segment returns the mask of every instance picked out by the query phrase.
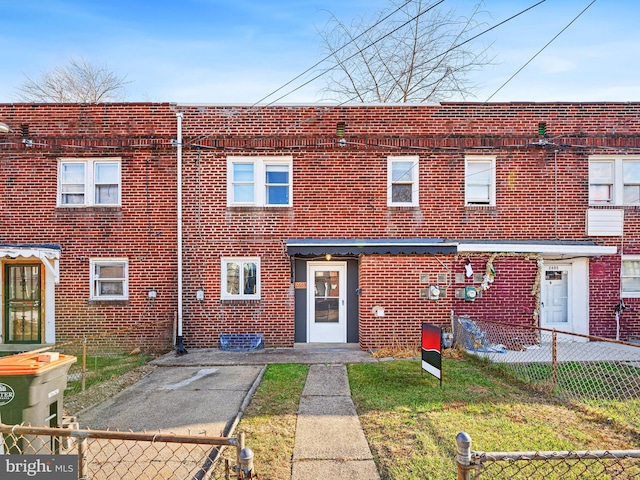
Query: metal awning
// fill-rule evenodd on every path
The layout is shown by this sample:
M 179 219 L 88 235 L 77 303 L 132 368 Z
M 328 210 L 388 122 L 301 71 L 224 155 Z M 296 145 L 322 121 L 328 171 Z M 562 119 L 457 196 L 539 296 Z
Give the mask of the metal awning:
M 494 241 L 476 241 L 458 240 L 458 253 L 462 254 L 469 253 L 536 253 L 545 256 L 557 256 L 564 257 L 571 256 L 588 257 L 608 255 L 615 255 L 617 252 L 617 246 L 607 246 L 599 245 L 591 241 L 502 241 L 498 240 Z
M 59 283 L 59 263 L 61 248 L 59 245 L 4 245 L 0 244 L 0 258 L 4 257 L 11 258 L 38 258 L 53 275 L 56 283 Z
M 457 242 L 446 242 L 441 239 L 291 239 L 286 241 L 287 252 L 289 256 L 323 256 L 327 254 L 337 256 L 357 256 L 361 254 L 424 254 L 428 255 L 445 254 L 457 254 Z

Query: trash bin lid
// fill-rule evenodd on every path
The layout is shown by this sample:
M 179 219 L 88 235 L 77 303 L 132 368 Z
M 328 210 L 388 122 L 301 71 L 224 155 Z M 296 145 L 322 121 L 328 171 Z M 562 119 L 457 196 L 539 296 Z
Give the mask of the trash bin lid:
M 10 376 L 13 375 L 37 375 L 61 366 L 73 363 L 78 359 L 75 356 L 60 354 L 56 352 L 36 353 L 31 353 L 27 352 L 25 353 L 17 354 L 0 358 L 0 375 Z

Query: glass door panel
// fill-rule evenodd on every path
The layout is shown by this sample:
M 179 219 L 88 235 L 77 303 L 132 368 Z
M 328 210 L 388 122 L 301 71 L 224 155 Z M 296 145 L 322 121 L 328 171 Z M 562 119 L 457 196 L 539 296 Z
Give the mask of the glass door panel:
M 5 266 L 5 290 L 4 294 L 5 316 L 5 338 L 7 343 L 41 343 L 41 278 L 40 265 L 15 264 Z
M 309 322 L 309 342 L 346 342 L 346 303 L 345 299 L 346 285 L 346 265 L 342 262 L 315 262 L 309 264 L 309 303 L 310 307 Z
M 569 284 L 571 265 L 554 265 L 544 267 L 541 289 L 541 306 L 540 310 L 541 318 L 540 326 L 546 328 L 557 329 L 565 331 L 572 331 L 571 320 L 569 305 Z

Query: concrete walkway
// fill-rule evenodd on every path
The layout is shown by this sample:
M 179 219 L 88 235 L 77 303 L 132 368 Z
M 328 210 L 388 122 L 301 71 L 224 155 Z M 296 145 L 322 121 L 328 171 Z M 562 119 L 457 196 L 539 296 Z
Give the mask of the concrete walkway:
M 111 398 L 78 414 L 78 420 L 83 428 L 144 431 L 231 436 L 261 378 L 266 365 L 272 363 L 292 363 L 309 364 L 309 370 L 299 405 L 293 456 L 292 477 L 282 480 L 352 480 L 379 480 L 380 478 L 351 397 L 346 365 L 354 363 L 375 363 L 380 361 L 355 345 L 315 345 L 281 349 L 268 349 L 252 352 L 224 352 L 217 349 L 194 349 L 186 355 L 177 356 L 172 352 L 152 361 L 158 368 L 149 375 Z M 260 473 L 260 457 L 255 460 L 258 473 Z
M 310 368 L 300 402 L 299 407 L 293 458 L 292 480 L 343 479 L 376 480 L 380 479 L 351 397 L 346 368 L 345 364 L 312 364 Z

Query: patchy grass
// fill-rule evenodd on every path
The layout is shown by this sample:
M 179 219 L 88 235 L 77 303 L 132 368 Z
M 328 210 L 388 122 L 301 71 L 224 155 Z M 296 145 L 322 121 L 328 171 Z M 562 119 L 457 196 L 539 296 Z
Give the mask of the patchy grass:
M 290 478 L 298 408 L 299 402 L 309 369 L 309 365 L 291 364 L 274 364 L 268 365 L 260 385 L 256 391 L 236 431 L 245 433 L 246 446 L 254 450 L 256 470 L 262 480 L 280 480 Z M 226 449 L 225 457 L 235 454 L 235 449 Z
M 89 389 L 92 386 L 111 380 L 146 364 L 155 357 L 143 353 L 135 355 L 125 354 L 114 354 L 106 356 L 93 356 L 87 357 L 86 363 L 85 382 L 85 388 Z M 69 372 L 69 379 L 65 393 L 70 395 L 78 393 L 82 391 L 82 380 L 81 376 L 82 366 L 82 358 L 78 356 L 78 361 L 72 366 Z
M 486 362 L 445 358 L 443 366 L 444 377 L 442 389 L 438 380 L 423 372 L 419 360 L 403 360 L 365 364 L 347 365 L 352 395 L 364 430 L 383 480 L 438 480 L 456 477 L 455 457 L 456 449 L 455 437 L 461 431 L 467 432 L 473 440 L 472 448 L 477 451 L 515 451 L 640 449 L 640 432 L 625 420 L 630 411 L 638 412 L 638 401 L 606 404 L 571 406 L 525 388 L 523 384 L 494 369 Z M 254 450 L 256 470 L 262 480 L 278 480 L 290 478 L 298 407 L 308 370 L 306 364 L 268 365 L 262 381 L 237 429 L 246 433 L 246 445 Z M 582 473 L 541 473 L 544 465 L 532 476 L 520 476 L 507 469 L 516 467 L 504 464 L 506 469 L 499 478 L 579 479 Z M 640 474 L 635 466 L 629 478 Z M 235 454 L 234 449 L 227 449 L 225 456 Z M 595 475 L 588 478 L 615 478 Z M 488 470 L 486 478 L 496 478 Z
M 444 376 L 442 389 L 436 379 L 422 372 L 419 361 L 401 361 L 351 365 L 348 368 L 353 400 L 383 479 L 439 479 L 457 477 L 454 461 L 456 450 L 455 438 L 458 432 L 465 431 L 472 437 L 474 450 L 491 451 L 522 451 L 612 449 L 636 449 L 640 446 L 636 435 L 618 428 L 600 416 L 567 406 L 521 388 L 506 378 L 498 376 L 481 363 L 458 360 L 445 359 L 443 367 Z M 559 478 L 573 478 L 569 474 Z

